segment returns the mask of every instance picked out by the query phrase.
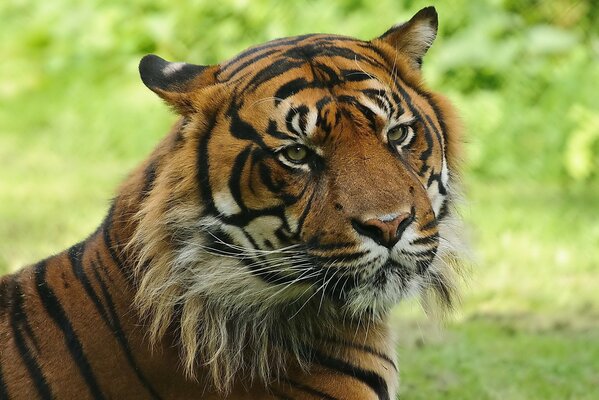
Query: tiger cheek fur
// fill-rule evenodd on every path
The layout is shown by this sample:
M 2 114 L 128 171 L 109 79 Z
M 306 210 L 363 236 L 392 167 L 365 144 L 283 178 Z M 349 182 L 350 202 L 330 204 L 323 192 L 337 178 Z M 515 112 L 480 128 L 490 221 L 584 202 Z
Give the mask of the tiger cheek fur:
M 141 80 L 182 117 L 155 150 L 122 184 L 104 224 L 87 239 L 72 248 L 0 281 L 0 335 L 5 339 L 0 344 L 0 398 L 80 398 L 249 399 L 393 399 L 398 387 L 393 337 L 387 326 L 389 309 L 408 295 L 434 293 L 449 308 L 453 294 L 453 263 L 462 248 L 459 224 L 453 207 L 458 191 L 459 127 L 447 100 L 423 87 L 420 74 L 422 58 L 436 37 L 437 13 L 430 6 L 372 41 L 322 34 L 279 39 L 250 49 L 226 62 L 211 66 L 171 63 L 151 54 L 140 61 Z M 52 332 L 41 340 L 40 325 Z M 21 361 L 13 365 L 6 354 Z

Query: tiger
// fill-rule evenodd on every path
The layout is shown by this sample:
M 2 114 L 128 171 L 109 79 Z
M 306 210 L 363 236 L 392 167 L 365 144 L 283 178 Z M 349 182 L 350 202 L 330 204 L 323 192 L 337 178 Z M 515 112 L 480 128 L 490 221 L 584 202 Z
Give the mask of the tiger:
M 389 322 L 392 307 L 405 298 L 420 295 L 450 309 L 455 302 L 462 236 L 456 205 L 460 194 L 460 123 L 449 100 L 423 86 L 422 61 L 437 35 L 438 19 L 435 8 L 427 7 L 369 42 L 340 35 L 314 34 L 277 39 L 251 48 L 218 65 L 201 65 L 167 61 L 152 53 L 140 59 L 139 70 L 142 82 L 178 114 L 178 121 L 147 158 L 122 182 L 101 225 L 85 241 L 0 279 L 0 399 L 396 399 L 399 383 L 393 331 Z

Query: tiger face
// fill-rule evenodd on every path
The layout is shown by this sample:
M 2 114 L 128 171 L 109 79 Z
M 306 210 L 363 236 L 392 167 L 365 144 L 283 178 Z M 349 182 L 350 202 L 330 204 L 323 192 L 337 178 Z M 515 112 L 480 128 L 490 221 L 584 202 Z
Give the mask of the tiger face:
M 146 56 L 139 65 L 143 81 L 184 117 L 176 134 L 182 144 L 170 154 L 170 181 L 190 182 L 170 188 L 177 200 L 161 207 L 171 224 L 166 224 L 173 246 L 174 260 L 197 288 L 208 280 L 248 301 L 300 305 L 314 298 L 330 303 L 352 317 L 367 313 L 381 316 L 404 296 L 435 284 L 442 292 L 448 290 L 443 278 L 444 256 L 451 248 L 451 232 L 449 225 L 456 160 L 457 131 L 448 102 L 423 87 L 420 75 L 420 62 L 436 36 L 437 16 L 426 9 L 404 25 L 394 27 L 377 39 L 366 41 L 334 35 L 308 35 L 276 40 L 250 49 L 224 63 L 209 67 L 166 62 L 156 56 Z

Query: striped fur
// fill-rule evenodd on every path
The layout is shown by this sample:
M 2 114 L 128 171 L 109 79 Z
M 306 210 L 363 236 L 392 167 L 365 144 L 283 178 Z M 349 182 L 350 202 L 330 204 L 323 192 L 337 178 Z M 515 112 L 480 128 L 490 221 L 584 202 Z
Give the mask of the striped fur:
M 223 64 L 207 66 L 167 62 L 156 56 L 145 56 L 140 65 L 141 80 L 182 116 L 148 159 L 132 173 L 122 185 L 102 226 L 85 241 L 0 281 L 0 398 L 23 399 L 115 398 L 142 399 L 391 399 L 396 397 L 398 372 L 387 317 L 391 307 L 406 296 L 436 294 L 442 305 L 450 307 L 453 295 L 453 276 L 461 248 L 460 227 L 453 208 L 458 190 L 459 130 L 449 102 L 424 87 L 419 76 L 422 58 L 436 37 L 437 15 L 430 6 L 371 42 L 333 35 L 308 35 L 276 40 L 250 49 Z

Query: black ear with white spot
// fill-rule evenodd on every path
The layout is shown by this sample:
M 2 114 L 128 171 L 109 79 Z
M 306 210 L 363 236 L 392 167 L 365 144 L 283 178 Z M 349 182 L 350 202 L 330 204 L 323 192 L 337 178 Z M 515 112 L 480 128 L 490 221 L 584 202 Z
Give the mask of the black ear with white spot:
M 143 57 L 140 62 L 139 67 L 140 76 L 144 84 L 182 114 L 188 114 L 194 111 L 193 104 L 191 98 L 194 91 L 210 85 L 214 82 L 214 74 L 210 74 L 211 66 L 204 66 L 191 64 L 180 62 L 169 62 L 156 55 L 151 54 Z
M 408 21 L 402 24 L 395 25 L 381 36 L 377 39 L 387 43 L 409 58 L 413 67 L 420 69 L 423 58 L 436 37 L 438 26 L 438 16 L 434 7 L 430 6 L 420 10 Z

